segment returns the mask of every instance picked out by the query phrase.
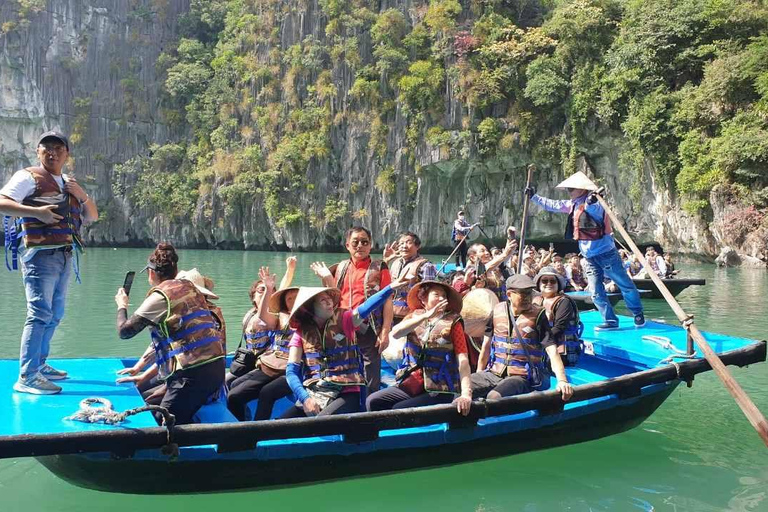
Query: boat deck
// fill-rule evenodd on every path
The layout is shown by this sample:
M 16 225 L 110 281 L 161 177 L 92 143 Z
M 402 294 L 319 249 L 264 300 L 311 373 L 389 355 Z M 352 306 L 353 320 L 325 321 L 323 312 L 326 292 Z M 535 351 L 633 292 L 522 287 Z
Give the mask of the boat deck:
M 44 434 L 91 431 L 109 429 L 127 429 L 157 427 L 152 415 L 145 413 L 129 417 L 121 426 L 82 423 L 63 419 L 78 411 L 80 400 L 90 397 L 107 398 L 118 412 L 142 406 L 143 400 L 132 384 L 115 384 L 116 372 L 134 361 L 115 358 L 99 359 L 62 359 L 50 361 L 57 367 L 69 372 L 70 378 L 60 382 L 63 388 L 62 394 L 42 396 L 16 393 L 11 389 L 18 373 L 18 360 L 0 360 L 0 436 L 27 434 Z M 583 357 L 578 368 L 567 368 L 570 380 L 576 385 L 593 383 L 624 374 L 655 367 L 663 360 L 676 352 L 662 346 L 665 339 L 680 352 L 686 350 L 686 333 L 680 326 L 649 321 L 644 328 L 636 329 L 629 317 L 620 317 L 620 328 L 612 331 L 595 331 L 594 326 L 603 321 L 597 312 L 586 312 L 581 315 L 585 328 L 583 335 L 586 353 L 597 357 Z M 754 342 L 750 340 L 709 333 L 704 335 L 717 353 L 744 347 Z M 202 422 L 211 423 L 233 420 L 222 402 L 204 407 L 198 415 Z M 662 337 L 661 344 L 642 338 L 649 335 Z M 566 409 L 577 405 L 568 403 Z

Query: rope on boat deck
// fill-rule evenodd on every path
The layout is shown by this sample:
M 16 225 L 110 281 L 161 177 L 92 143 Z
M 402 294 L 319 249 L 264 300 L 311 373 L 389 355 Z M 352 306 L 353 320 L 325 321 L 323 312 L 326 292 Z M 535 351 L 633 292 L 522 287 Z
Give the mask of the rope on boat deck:
M 665 349 L 675 352 L 675 353 L 661 360 L 658 364 L 676 364 L 673 359 L 697 359 L 696 354 L 689 354 L 685 351 L 676 348 L 668 337 L 653 335 L 643 335 L 640 339 L 653 342 Z M 678 370 L 678 377 L 679 375 L 679 368 Z
M 78 421 L 88 423 L 102 423 L 110 425 L 114 425 L 122 423 L 130 416 L 149 411 L 159 413 L 163 418 L 163 424 L 166 428 L 167 434 L 168 446 L 172 452 L 179 449 L 173 444 L 173 428 L 175 424 L 175 416 L 169 412 L 166 408 L 156 405 L 152 405 L 148 404 L 119 413 L 115 411 L 112 404 L 108 399 L 99 397 L 91 397 L 81 400 L 79 405 L 80 409 L 72 415 L 65 418 L 67 420 Z

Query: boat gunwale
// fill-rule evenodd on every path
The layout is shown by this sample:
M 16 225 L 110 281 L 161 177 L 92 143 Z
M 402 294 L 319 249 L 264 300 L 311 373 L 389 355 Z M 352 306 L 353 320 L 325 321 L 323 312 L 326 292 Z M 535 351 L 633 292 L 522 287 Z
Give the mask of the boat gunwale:
M 438 424 L 448 424 L 449 428 L 473 428 L 483 418 L 511 415 L 536 409 L 540 415 L 558 414 L 565 405 L 556 389 L 493 400 L 473 401 L 468 417 L 460 416 L 450 404 L 429 407 L 346 414 L 320 417 L 212 424 L 193 424 L 173 427 L 170 431 L 163 427 L 46 434 L 24 434 L 0 437 L 0 459 L 30 456 L 107 452 L 118 454 L 129 454 L 140 449 L 163 448 L 172 443 L 180 447 L 189 446 L 216 445 L 219 452 L 244 451 L 254 449 L 259 441 L 341 435 L 346 442 L 362 442 L 376 439 L 380 431 L 419 427 Z M 712 366 L 704 359 L 694 359 L 610 378 L 603 381 L 574 386 L 574 394 L 568 404 L 615 394 L 621 399 L 639 396 L 643 387 L 675 380 L 689 381 L 696 375 L 710 370 Z M 767 342 L 763 340 L 719 355 L 724 364 L 742 366 L 765 361 Z

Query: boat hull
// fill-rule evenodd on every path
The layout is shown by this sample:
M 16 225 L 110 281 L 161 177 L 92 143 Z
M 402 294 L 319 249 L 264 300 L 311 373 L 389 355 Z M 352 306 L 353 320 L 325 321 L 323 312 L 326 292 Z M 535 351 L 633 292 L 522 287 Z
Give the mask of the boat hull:
M 672 295 L 676 296 L 690 286 L 703 286 L 707 283 L 705 279 L 662 279 L 663 282 Z M 663 299 L 663 296 L 656 286 L 652 279 L 635 279 L 633 280 L 638 290 L 645 290 L 650 294 L 642 296 L 645 298 L 656 299 Z
M 235 458 L 204 460 L 155 460 L 102 458 L 86 455 L 56 455 L 36 458 L 47 468 L 56 475 L 75 485 L 100 491 L 145 494 L 208 492 L 237 488 L 262 488 L 309 483 L 460 463 L 507 456 L 530 451 L 589 441 L 626 431 L 639 425 L 663 403 L 679 382 L 672 381 L 655 386 L 653 391 L 605 409 L 559 421 L 505 434 L 464 441 L 459 444 L 447 444 L 362 453 L 268 460 Z M 467 435 L 471 436 L 472 428 L 465 428 Z

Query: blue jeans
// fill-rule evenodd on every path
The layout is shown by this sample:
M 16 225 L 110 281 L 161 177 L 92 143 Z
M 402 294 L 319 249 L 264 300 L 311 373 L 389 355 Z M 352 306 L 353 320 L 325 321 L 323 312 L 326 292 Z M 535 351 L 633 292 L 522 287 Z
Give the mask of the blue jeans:
M 40 250 L 28 261 L 22 263 L 22 274 L 27 303 L 27 315 L 22 334 L 20 352 L 20 377 L 25 378 L 33 376 L 46 361 L 49 353 L 51 339 L 64 314 L 67 289 L 72 266 L 71 262 L 72 254 L 59 250 Z
M 625 270 L 618 252 L 614 249 L 586 259 L 586 273 L 589 286 L 592 291 L 592 300 L 606 322 L 618 323 L 618 319 L 607 297 L 603 280 L 607 275 L 620 289 L 627 307 L 634 315 L 643 313 L 643 307 L 641 303 L 639 293 L 634 283 Z

